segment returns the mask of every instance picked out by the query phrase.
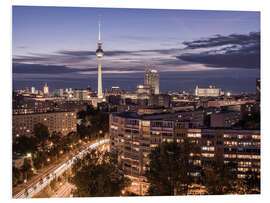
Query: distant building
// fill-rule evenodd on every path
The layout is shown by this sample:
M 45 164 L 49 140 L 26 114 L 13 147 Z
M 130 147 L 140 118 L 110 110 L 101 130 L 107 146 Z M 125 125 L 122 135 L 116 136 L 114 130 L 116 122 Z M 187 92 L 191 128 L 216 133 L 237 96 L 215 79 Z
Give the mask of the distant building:
M 106 97 L 106 101 L 108 101 L 108 103 L 115 105 L 120 105 L 121 103 L 121 95 L 109 95 L 107 96 Z
M 256 81 L 256 93 L 257 101 L 260 101 L 261 91 L 261 82 L 260 78 L 257 78 Z
M 220 107 L 237 105 L 241 105 L 246 103 L 250 101 L 248 100 L 241 100 L 237 101 L 239 100 L 225 99 L 227 100 L 220 100 L 206 101 L 206 105 L 205 103 L 204 107 Z
M 111 87 L 111 93 L 116 94 L 120 94 L 121 92 L 120 87 L 118 86 L 115 86 Z
M 195 92 L 195 96 L 202 97 L 217 97 L 222 95 L 222 92 L 220 88 L 216 88 L 213 86 L 209 86 L 209 88 L 200 88 L 197 86 L 196 85 Z
M 240 110 L 239 112 L 235 111 L 226 111 L 228 112 L 224 112 L 216 113 L 211 115 L 211 123 L 210 121 L 211 127 L 231 127 L 235 124 L 240 120 Z
M 146 69 L 145 73 L 144 82 L 145 85 L 150 85 L 153 89 L 153 93 L 155 94 L 159 94 L 159 75 L 157 71 L 157 70 L 150 69 Z
M 78 99 L 79 100 L 86 100 L 90 98 L 89 94 L 89 90 L 85 89 L 76 89 L 72 92 L 74 93 L 74 98 Z
M 153 94 L 155 95 L 151 95 L 149 99 L 149 106 L 163 107 L 168 108 L 170 105 L 170 96 L 167 94 Z
M 249 103 L 242 104 L 241 107 L 241 119 L 242 119 L 246 118 L 251 117 L 255 114 L 260 113 L 260 103 L 256 102 L 247 102 Z
M 26 94 L 30 93 L 29 87 L 25 87 L 25 92 L 23 93 L 28 93 Z
M 37 113 L 29 114 L 13 115 L 12 120 L 12 130 L 13 138 L 19 137 L 22 136 L 27 136 L 29 137 L 34 135 L 34 125 L 40 123 L 41 123 L 47 126 L 50 133 L 54 132 L 54 131 L 63 133 L 61 135 L 65 135 L 73 131 L 77 132 L 76 120 L 77 122 L 77 117 L 75 112 L 51 112 L 47 113 Z
M 64 95 L 64 90 L 61 88 L 56 88 L 54 91 L 54 96 L 57 97 L 63 97 Z
M 36 92 L 35 87 L 31 87 L 31 94 L 36 94 Z
M 48 96 L 49 94 L 49 87 L 47 86 L 47 82 L 43 88 L 43 92 L 45 96 Z
M 145 94 L 149 95 L 153 93 L 153 90 L 151 86 L 149 85 L 139 85 L 138 84 L 136 93 L 139 94 Z

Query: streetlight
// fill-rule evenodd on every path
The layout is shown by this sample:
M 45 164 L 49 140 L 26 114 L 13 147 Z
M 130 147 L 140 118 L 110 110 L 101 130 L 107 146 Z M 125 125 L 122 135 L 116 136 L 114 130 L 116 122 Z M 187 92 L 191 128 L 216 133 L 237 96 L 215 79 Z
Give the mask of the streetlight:
M 31 158 L 32 156 L 32 154 L 31 153 L 27 153 L 26 157 L 27 155 L 27 158 Z

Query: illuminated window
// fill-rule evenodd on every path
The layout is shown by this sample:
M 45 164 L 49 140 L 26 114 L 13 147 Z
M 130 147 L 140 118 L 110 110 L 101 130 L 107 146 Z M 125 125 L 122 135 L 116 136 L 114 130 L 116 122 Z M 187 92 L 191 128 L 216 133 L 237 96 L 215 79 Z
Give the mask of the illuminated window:
M 214 157 L 214 154 L 210 153 L 202 153 L 202 156 L 205 157 Z
M 150 121 L 142 121 L 142 126 L 149 127 L 150 125 Z
M 187 137 L 195 138 L 194 137 L 200 138 L 201 136 L 201 134 L 199 133 L 189 133 L 188 132 Z

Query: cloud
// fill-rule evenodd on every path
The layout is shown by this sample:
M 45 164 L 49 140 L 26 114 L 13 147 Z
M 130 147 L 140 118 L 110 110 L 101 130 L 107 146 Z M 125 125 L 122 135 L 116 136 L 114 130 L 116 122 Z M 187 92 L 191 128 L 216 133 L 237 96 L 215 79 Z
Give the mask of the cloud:
M 223 67 L 246 68 L 260 68 L 260 32 L 252 32 L 246 35 L 242 34 L 232 34 L 228 36 L 214 35 L 216 36 L 206 39 L 196 40 L 188 42 L 183 42 L 184 45 L 186 45 L 185 50 L 192 52 L 188 53 L 177 56 L 177 58 L 188 62 L 195 63 L 199 63 L 204 64 L 210 67 Z
M 77 68 L 96 67 L 96 55 L 95 51 L 81 50 L 62 50 L 49 54 L 29 53 L 25 55 L 13 55 L 13 63 L 18 64 L 39 64 L 44 65 L 63 66 L 67 66 L 71 68 Z M 105 54 L 103 58 L 103 65 L 109 67 L 118 67 L 120 66 L 128 68 L 129 67 L 140 66 L 138 65 L 144 66 L 147 64 L 152 63 L 151 58 L 155 57 L 161 59 L 166 58 L 170 58 L 172 54 L 176 53 L 178 49 L 172 48 L 174 49 L 163 49 L 143 50 L 125 51 L 121 50 L 117 50 L 105 51 Z
M 260 43 L 260 33 L 258 32 L 252 32 L 246 35 L 244 34 L 232 34 L 227 36 L 217 35 L 216 35 L 213 37 L 208 38 L 204 39 L 191 41 L 186 41 L 182 43 L 185 45 L 186 45 L 186 49 L 187 49 L 208 48 L 213 47 L 225 45 L 236 45 L 247 46 L 255 43 L 256 44 Z
M 85 69 L 79 68 L 72 68 L 67 66 L 53 65 L 33 64 L 27 64 L 13 63 L 13 73 L 16 74 L 30 74 L 51 75 L 57 75 L 61 77 L 62 76 L 59 75 L 72 73 L 73 74 L 94 74 L 97 72 L 97 68 L 83 68 Z M 117 73 L 136 72 L 140 72 L 145 70 L 145 67 L 130 67 L 126 68 L 116 67 L 118 68 L 110 67 L 103 67 L 103 73 L 107 73 L 114 72 L 112 73 L 119 72 Z
M 105 51 L 104 55 L 107 56 L 120 56 L 127 55 L 134 56 L 132 55 L 139 56 L 144 54 L 142 53 L 152 53 L 167 54 L 176 53 L 174 52 L 180 49 L 159 49 L 145 50 L 127 51 L 117 50 L 109 51 Z M 77 51 L 63 50 L 56 52 L 59 54 L 73 56 L 79 57 L 86 56 L 95 56 L 97 52 L 93 51 Z
M 27 64 L 13 63 L 13 73 L 19 73 L 36 74 L 51 74 L 68 73 L 75 72 L 76 70 L 70 68 L 65 66 L 48 65 L 34 64 Z
M 183 42 L 184 48 L 156 49 L 127 51 L 119 50 L 114 50 L 106 51 L 102 62 L 104 73 L 113 73 L 117 72 L 121 73 L 128 72 L 143 72 L 147 64 L 151 64 L 159 71 L 186 71 L 189 69 L 192 71 L 194 67 L 189 65 L 197 65 L 195 70 L 205 70 L 210 68 L 214 69 L 221 68 L 244 68 L 255 69 L 260 67 L 260 33 L 253 32 L 248 34 L 232 34 L 227 36 L 217 35 L 207 38 L 196 40 Z M 58 74 L 62 73 L 83 74 L 92 74 L 96 72 L 97 62 L 95 51 L 83 50 L 60 50 L 50 54 L 41 54 L 29 53 L 25 55 L 13 56 L 13 72 L 18 74 L 22 73 L 29 74 Z
M 64 50 L 56 52 L 59 54 L 72 56 L 77 57 L 81 57 L 96 56 L 96 52 L 94 51 L 79 51 L 81 50 L 77 51 Z M 105 54 L 107 56 L 117 56 L 129 54 L 133 54 L 136 52 L 134 51 L 106 51 Z

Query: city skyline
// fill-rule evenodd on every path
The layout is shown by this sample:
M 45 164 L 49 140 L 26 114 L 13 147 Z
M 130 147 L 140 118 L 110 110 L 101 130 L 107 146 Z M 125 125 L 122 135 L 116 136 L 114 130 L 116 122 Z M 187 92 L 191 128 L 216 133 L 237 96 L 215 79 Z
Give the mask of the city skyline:
M 260 68 L 260 12 L 138 9 L 38 7 L 13 6 L 13 54 L 12 58 L 13 80 L 12 103 L 12 198 L 92 197 L 131 196 L 156 196 L 248 194 L 261 194 L 261 91 Z
M 103 75 L 104 89 L 108 89 L 115 84 L 123 89 L 134 90 L 138 83 L 122 82 L 126 78 L 142 78 L 146 65 L 151 64 L 159 71 L 161 76 L 160 81 L 161 91 L 169 91 L 161 84 L 166 84 L 171 76 L 187 81 L 180 84 L 175 78 L 167 88 L 175 91 L 194 89 L 196 85 L 202 86 L 215 85 L 223 88 L 228 86 L 228 91 L 241 92 L 255 92 L 254 86 L 251 81 L 260 76 L 260 12 L 234 11 L 212 11 L 178 10 L 128 9 L 88 8 L 42 7 L 36 7 L 14 6 L 13 11 L 13 88 L 21 88 L 28 86 L 36 86 L 41 87 L 46 81 L 55 88 L 64 88 L 68 87 L 83 88 L 89 84 L 97 90 L 97 60 L 95 55 L 98 27 L 96 23 L 100 14 L 102 16 L 103 30 L 103 46 L 106 51 L 103 61 Z M 118 84 L 113 80 L 120 81 Z M 50 16 L 45 15 L 50 12 Z M 62 79 L 66 80 L 63 84 Z

